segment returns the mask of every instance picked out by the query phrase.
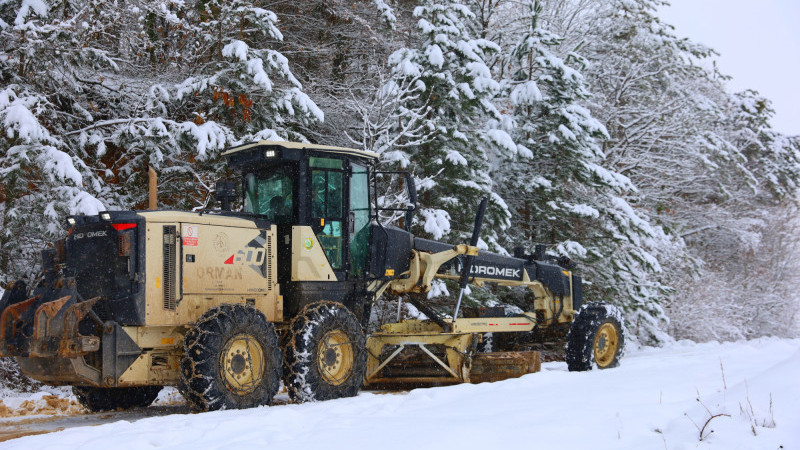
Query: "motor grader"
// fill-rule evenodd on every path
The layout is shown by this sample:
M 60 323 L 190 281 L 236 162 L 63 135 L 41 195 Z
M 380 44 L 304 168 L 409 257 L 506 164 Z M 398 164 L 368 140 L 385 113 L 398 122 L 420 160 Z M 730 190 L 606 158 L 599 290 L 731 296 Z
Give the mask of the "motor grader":
M 518 249 L 512 258 L 477 249 L 485 201 L 480 206 L 471 243 L 454 245 L 415 237 L 409 230 L 382 223 L 377 197 L 378 181 L 395 176 L 406 188 L 410 206 L 398 209 L 411 224 L 417 200 L 412 176 L 376 170 L 378 155 L 366 151 L 298 143 L 261 141 L 228 149 L 224 154 L 231 169 L 240 175 L 241 197 L 234 182 L 218 182 L 216 194 L 222 209 L 191 212 L 151 209 L 144 211 L 111 211 L 68 217 L 68 236 L 42 252 L 43 278 L 31 289 L 21 280 L 10 285 L 0 301 L 0 356 L 14 356 L 25 375 L 49 385 L 71 385 L 81 404 L 94 411 L 150 405 L 163 385 L 175 385 L 196 411 L 269 405 L 283 381 L 295 402 L 355 396 L 363 386 L 441 384 L 490 380 L 537 370 L 538 354 L 527 352 L 480 352 L 487 335 L 544 336 L 567 341 L 567 360 L 570 371 L 616 366 L 623 346 L 621 318 L 607 306 L 596 303 L 582 305 L 582 283 L 568 260 L 550 257 L 539 249 L 532 256 Z M 426 295 L 436 278 L 457 280 L 461 287 L 490 283 L 527 288 L 532 299 L 528 312 L 514 314 L 501 307 L 465 313 L 460 294 L 453 314 L 444 314 L 427 304 Z M 371 307 L 379 297 L 393 295 L 411 302 L 429 318 L 391 323 L 366 337 Z M 403 355 L 411 351 L 427 359 L 428 366 L 408 363 Z M 239 197 L 242 205 L 232 212 L 230 204 Z

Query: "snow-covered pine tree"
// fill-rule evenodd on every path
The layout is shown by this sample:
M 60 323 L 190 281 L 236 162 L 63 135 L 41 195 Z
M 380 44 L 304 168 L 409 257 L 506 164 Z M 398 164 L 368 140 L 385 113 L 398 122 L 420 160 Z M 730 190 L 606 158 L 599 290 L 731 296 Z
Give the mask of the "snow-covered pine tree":
M 658 0 L 616 0 L 609 2 L 594 2 L 595 20 L 572 32 L 584 37 L 579 43 L 590 63 L 585 74 L 595 93 L 590 105 L 596 116 L 606 125 L 610 137 L 602 147 L 608 166 L 628 176 L 642 192 L 639 208 L 649 210 L 651 215 L 670 229 L 675 228 L 676 219 L 691 221 L 691 211 L 684 217 L 682 204 L 687 195 L 694 198 L 705 195 L 714 185 L 711 163 L 726 152 L 716 149 L 721 143 L 720 138 L 711 136 L 715 123 L 720 117 L 715 90 L 719 84 L 714 78 L 718 75 L 692 63 L 714 55 L 711 49 L 676 36 L 672 28 L 658 19 L 655 10 L 665 2 Z
M 425 127 L 431 132 L 426 141 L 412 148 L 399 146 L 385 151 L 394 160 L 409 161 L 416 177 L 426 182 L 420 184 L 420 210 L 417 217 L 418 229 L 437 239 L 464 241 L 470 234 L 476 208 L 483 196 L 491 197 L 482 237 L 489 246 L 497 248 L 497 237 L 507 225 L 509 214 L 505 203 L 494 191 L 494 186 L 489 174 L 487 147 L 497 144 L 484 132 L 485 119 L 498 117 L 492 101 L 499 87 L 485 63 L 486 54 L 500 50 L 495 43 L 476 37 L 477 26 L 475 15 L 462 1 L 426 0 L 414 10 L 418 34 L 413 45 L 399 49 L 389 58 L 394 86 L 417 86 L 423 90 L 420 95 L 410 96 L 400 107 L 404 110 L 424 113 Z
M 608 136 L 605 128 L 583 104 L 590 98 L 585 79 L 579 71 L 585 61 L 575 52 L 568 52 L 564 58 L 556 54 L 561 38 L 546 30 L 541 22 L 542 5 L 538 0 L 527 4 L 528 12 L 522 16 L 528 23 L 503 67 L 507 71 L 505 104 L 510 118 L 506 124 L 517 145 L 515 155 L 505 158 L 497 168 L 493 177 L 501 184 L 501 194 L 514 212 L 507 243 L 549 243 L 559 253 L 580 261 L 588 283 L 587 298 L 612 302 L 624 307 L 629 314 L 644 315 L 651 325 L 663 316 L 657 304 L 665 289 L 654 275 L 661 269 L 658 261 L 649 251 L 655 240 L 665 238 L 660 229 L 651 225 L 646 217 L 632 208 L 627 199 L 637 191 L 629 179 L 604 165 L 601 143 Z M 654 327 L 648 326 L 648 333 L 655 333 Z
M 105 137 L 125 152 L 114 163 L 113 173 L 140 180 L 142 166 L 154 165 L 164 180 L 165 197 L 171 205 L 184 208 L 204 207 L 210 199 L 214 181 L 222 175 L 223 167 L 216 152 L 228 144 L 259 139 L 277 139 L 304 140 L 297 128 L 324 120 L 322 112 L 304 92 L 289 68 L 288 60 L 273 47 L 284 38 L 276 26 L 277 17 L 270 11 L 246 2 L 201 1 L 181 3 L 151 1 L 131 12 L 143 38 L 138 53 L 140 64 L 151 66 L 152 73 L 140 104 L 136 106 L 137 115 L 130 122 L 108 129 Z M 136 204 L 144 200 L 140 190 L 120 204 Z M 200 192 L 198 197 L 187 196 L 185 192 Z M 200 185 L 200 190 L 189 188 Z
M 761 226 L 771 226 L 757 212 L 766 204 L 754 194 L 770 184 L 765 176 L 767 163 L 759 160 L 770 153 L 763 144 L 748 145 L 762 139 L 753 137 L 765 131 L 750 132 L 747 125 L 733 120 L 739 104 L 725 92 L 725 77 L 708 68 L 715 52 L 707 47 L 676 36 L 673 28 L 657 18 L 657 9 L 666 3 L 660 0 L 599 1 L 573 2 L 548 9 L 548 16 L 569 39 L 561 46 L 578 47 L 590 63 L 583 72 L 594 94 L 590 106 L 595 116 L 605 124 L 610 136 L 603 146 L 607 166 L 629 177 L 639 190 L 638 198 L 629 198 L 637 211 L 663 227 L 670 239 L 658 239 L 652 251 L 663 268 L 662 282 L 676 287 L 675 294 L 666 302 L 671 312 L 682 319 L 698 320 L 696 314 L 682 315 L 674 311 L 697 311 L 687 304 L 697 300 L 684 294 L 711 279 L 739 279 L 734 270 L 723 269 L 723 261 L 738 260 L 757 247 Z M 744 291 L 738 287 L 732 291 L 704 290 L 707 312 L 713 305 L 728 304 L 724 299 Z M 786 160 L 778 166 L 791 172 L 796 163 Z M 747 102 L 758 107 L 758 101 Z M 701 66 L 696 61 L 710 62 Z
M 105 208 L 98 198 L 103 192 L 101 183 L 82 158 L 83 154 L 65 139 L 65 133 L 80 116 L 91 115 L 77 102 L 84 88 L 91 89 L 90 82 L 84 79 L 87 73 L 115 65 L 100 45 L 97 30 L 84 21 L 85 14 L 77 15 L 74 11 L 77 6 L 67 0 L 51 6 L 42 1 L 11 1 L 0 4 L 0 128 L 0 215 L 0 280 L 7 281 L 22 277 L 32 281 L 37 272 L 40 249 L 63 232 L 63 220 L 66 214 L 83 212 L 93 214 Z
M 760 190 L 770 194 L 777 201 L 785 200 L 796 201 L 795 195 L 800 187 L 800 137 L 785 136 L 771 128 L 770 121 L 775 113 L 770 101 L 753 90 L 747 90 L 729 96 L 728 124 L 730 136 L 729 140 L 743 155 L 748 160 L 745 164 L 757 180 Z
M 200 207 L 207 203 L 222 166 L 216 152 L 226 145 L 252 139 L 279 138 L 303 139 L 298 128 L 322 120 L 322 114 L 290 72 L 287 59 L 274 49 L 281 38 L 274 13 L 247 2 L 175 2 L 152 0 L 134 4 L 91 0 L 72 0 L 54 3 L 25 0 L 0 4 L 0 30 L 4 52 L 0 67 L 3 84 L 0 107 L 3 126 L 4 230 L 1 271 L 8 279 L 36 271 L 36 252 L 62 230 L 61 223 L 65 214 L 144 206 L 146 170 L 149 164 L 160 170 L 160 201 L 166 205 L 184 208 Z M 10 261 L 19 263 L 18 268 L 10 267 Z

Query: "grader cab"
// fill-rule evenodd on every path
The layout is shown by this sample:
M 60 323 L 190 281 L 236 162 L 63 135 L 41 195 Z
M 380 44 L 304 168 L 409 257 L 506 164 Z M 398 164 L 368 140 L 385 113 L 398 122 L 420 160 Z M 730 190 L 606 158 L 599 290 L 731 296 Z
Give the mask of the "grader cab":
M 237 183 L 219 182 L 216 190 L 223 209 L 192 212 L 162 210 L 102 212 L 96 216 L 69 216 L 67 237 L 43 252 L 44 279 L 30 290 L 23 281 L 14 282 L 0 299 L 0 356 L 15 356 L 25 375 L 51 385 L 71 385 L 83 405 L 92 410 L 147 406 L 165 385 L 175 385 L 196 411 L 270 404 L 282 380 L 294 401 L 322 400 L 356 395 L 362 386 L 441 384 L 499 379 L 538 370 L 538 354 L 527 352 L 479 352 L 488 333 L 532 334 L 568 340 L 567 359 L 571 371 L 616 366 L 623 343 L 621 317 L 605 304 L 582 305 L 582 284 L 567 261 L 549 257 L 541 251 L 504 256 L 477 250 L 483 205 L 480 209 L 472 243 L 455 245 L 418 238 L 408 230 L 381 223 L 376 190 L 387 174 L 405 179 L 410 206 L 399 208 L 411 224 L 417 199 L 411 175 L 376 171 L 377 154 L 353 149 L 297 143 L 262 141 L 229 149 L 224 155 L 240 175 L 241 197 L 236 195 Z M 436 278 L 457 280 L 461 285 L 490 283 L 529 288 L 532 299 L 528 312 L 513 314 L 497 308 L 464 317 L 460 296 L 453 314 L 443 314 L 429 305 L 425 296 Z M 405 298 L 428 316 L 428 320 L 387 324 L 378 332 L 365 335 L 373 303 L 384 294 Z

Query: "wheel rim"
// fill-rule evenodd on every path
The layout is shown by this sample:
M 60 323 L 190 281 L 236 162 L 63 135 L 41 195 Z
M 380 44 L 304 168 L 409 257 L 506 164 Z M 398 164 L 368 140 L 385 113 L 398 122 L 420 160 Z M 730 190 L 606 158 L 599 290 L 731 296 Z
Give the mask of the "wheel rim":
M 594 354 L 597 365 L 602 368 L 607 367 L 612 363 L 617 353 L 619 343 L 618 336 L 618 332 L 615 326 L 610 323 L 604 323 L 599 328 L 594 339 Z
M 325 333 L 318 347 L 317 355 L 318 365 L 322 378 L 328 383 L 332 385 L 340 385 L 346 381 L 352 371 L 353 365 L 353 347 L 347 334 L 341 330 L 333 330 Z
M 252 393 L 261 382 L 265 373 L 264 360 L 264 353 L 260 344 L 251 336 L 244 334 L 235 336 L 227 341 L 220 357 L 220 364 L 224 382 L 229 390 L 240 396 Z

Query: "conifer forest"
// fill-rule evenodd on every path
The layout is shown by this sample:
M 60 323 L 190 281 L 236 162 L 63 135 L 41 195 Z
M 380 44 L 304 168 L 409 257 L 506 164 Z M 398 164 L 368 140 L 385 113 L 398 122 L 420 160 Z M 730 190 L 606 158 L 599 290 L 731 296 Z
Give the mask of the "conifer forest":
M 752 90 L 730 92 L 727 74 L 717 71 L 715 50 L 680 35 L 657 15 L 665 0 L 133 0 L 0 0 L 0 282 L 41 278 L 39 251 L 67 234 L 66 216 L 122 209 L 147 209 L 147 166 L 159 173 L 159 207 L 192 210 L 215 207 L 214 182 L 230 176 L 220 155 L 226 147 L 257 140 L 287 140 L 365 149 L 381 154 L 381 169 L 411 171 L 419 191 L 419 208 L 411 228 L 419 236 L 456 243 L 468 241 L 479 201 L 490 198 L 480 247 L 510 254 L 515 246 L 540 244 L 577 262 L 587 299 L 608 301 L 624 309 L 628 330 L 642 343 L 653 344 L 672 339 L 729 340 L 769 335 L 797 337 L 800 311 L 800 220 L 798 213 L 800 137 L 781 134 L 769 124 L 774 112 L 769 99 Z M 471 288 L 467 300 L 475 304 L 521 304 L 525 296 L 512 288 Z M 405 204 L 403 194 L 389 189 L 378 198 L 384 204 Z M 442 284 L 433 293 L 446 296 L 449 286 Z

